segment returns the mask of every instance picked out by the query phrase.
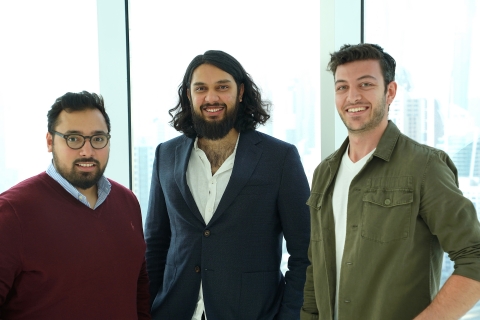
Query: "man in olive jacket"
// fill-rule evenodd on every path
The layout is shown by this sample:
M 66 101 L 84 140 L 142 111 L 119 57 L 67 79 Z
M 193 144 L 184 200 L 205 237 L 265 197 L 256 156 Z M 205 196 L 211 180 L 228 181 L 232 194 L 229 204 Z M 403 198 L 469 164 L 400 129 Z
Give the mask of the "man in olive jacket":
M 445 152 L 418 143 L 402 134 L 394 124 L 388 120 L 388 109 L 396 94 L 395 60 L 378 45 L 361 44 L 344 46 L 332 55 L 329 68 L 334 73 L 337 110 L 348 130 L 348 137 L 340 148 L 321 163 L 314 174 L 309 202 L 311 216 L 311 238 L 309 252 L 311 264 L 308 268 L 301 319 L 369 319 L 458 319 L 480 299 L 480 228 L 474 206 L 462 194 L 458 187 L 457 169 Z M 438 293 L 444 251 L 449 253 L 450 258 L 455 262 L 455 270 Z

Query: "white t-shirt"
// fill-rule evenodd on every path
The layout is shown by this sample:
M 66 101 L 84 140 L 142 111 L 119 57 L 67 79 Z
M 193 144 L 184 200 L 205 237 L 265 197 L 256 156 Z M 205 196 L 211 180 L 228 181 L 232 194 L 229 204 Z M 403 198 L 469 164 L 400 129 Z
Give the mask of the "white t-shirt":
M 374 152 L 375 149 L 354 164 L 348 156 L 349 148 L 348 147 L 342 158 L 335 182 L 332 201 L 333 203 L 333 211 L 335 226 L 336 254 L 336 287 L 335 310 L 334 320 L 338 320 L 338 305 L 340 274 L 346 234 L 347 212 L 349 190 L 351 182 Z

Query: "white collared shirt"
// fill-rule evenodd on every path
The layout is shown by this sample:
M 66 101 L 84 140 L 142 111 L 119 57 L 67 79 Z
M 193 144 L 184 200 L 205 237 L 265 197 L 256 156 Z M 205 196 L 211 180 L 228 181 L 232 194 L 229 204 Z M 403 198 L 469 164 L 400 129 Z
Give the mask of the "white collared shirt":
M 58 172 L 52 162 L 47 169 L 46 173 L 56 181 L 68 192 L 74 197 L 81 202 L 90 208 L 90 205 L 85 196 L 81 193 L 70 183 L 62 176 Z M 103 203 L 110 192 L 111 188 L 111 184 L 106 177 L 102 175 L 100 179 L 97 184 L 98 191 L 97 192 L 98 199 L 93 209 L 95 210 L 97 208 Z
M 233 170 L 234 162 L 239 139 L 238 136 L 235 148 L 232 153 L 221 166 L 213 176 L 211 172 L 211 165 L 204 151 L 198 148 L 198 138 L 195 140 L 187 168 L 186 177 L 187 183 L 199 210 L 207 225 L 208 224 L 217 208 L 220 201 L 225 191 Z M 204 305 L 202 284 L 201 284 L 196 308 L 192 320 L 201 320 L 201 317 L 205 310 L 205 305 Z

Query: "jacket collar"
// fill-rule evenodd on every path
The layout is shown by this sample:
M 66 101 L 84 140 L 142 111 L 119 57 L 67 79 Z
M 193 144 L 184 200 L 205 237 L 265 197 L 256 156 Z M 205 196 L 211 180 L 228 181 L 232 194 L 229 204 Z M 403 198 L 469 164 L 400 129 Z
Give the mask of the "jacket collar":
M 390 161 L 391 156 L 401 133 L 397 126 L 389 119 L 387 127 L 382 136 L 379 142 L 373 155 L 386 161 Z M 342 158 L 348 147 L 349 143 L 349 138 L 347 137 L 342 144 L 339 149 L 338 149 L 328 157 L 324 161 L 328 161 L 331 172 L 333 173 L 337 172 Z M 331 178 L 332 182 L 334 177 L 332 173 Z
M 196 204 L 192 194 L 188 186 L 186 179 L 186 173 L 190 157 L 191 152 L 194 144 L 195 139 L 183 136 L 180 144 L 176 147 L 175 154 L 175 159 L 174 174 L 175 180 L 180 191 L 184 199 L 190 210 L 194 215 L 198 219 L 202 222 L 205 222 Z
M 373 155 L 382 159 L 388 162 L 390 159 L 397 142 L 401 134 L 401 133 L 397 126 L 389 119 L 387 127 L 381 138 Z
M 210 224 L 214 223 L 235 200 L 252 175 L 257 165 L 262 153 L 262 149 L 258 145 L 262 140 L 260 134 L 254 130 L 242 132 L 238 142 L 232 174 L 226 188 L 218 207 L 209 223 Z M 175 156 L 175 165 L 174 172 L 175 180 L 184 199 L 192 212 L 198 219 L 204 223 L 204 220 L 199 211 L 192 194 L 186 182 L 186 173 L 190 157 L 195 139 L 184 136 L 183 141 L 176 147 Z
M 218 207 L 209 223 L 210 224 L 215 222 L 235 200 L 254 172 L 262 153 L 262 149 L 258 145 L 261 141 L 261 136 L 254 129 L 246 132 L 242 132 L 239 139 L 232 174 L 226 188 Z
M 397 126 L 390 120 L 388 120 L 388 124 L 379 142 L 373 155 L 382 159 L 386 161 L 389 161 L 397 142 L 399 137 L 400 137 L 401 133 Z M 340 162 L 343 155 L 346 151 L 348 147 L 349 143 L 349 138 L 347 137 L 339 148 L 325 160 L 336 162 Z

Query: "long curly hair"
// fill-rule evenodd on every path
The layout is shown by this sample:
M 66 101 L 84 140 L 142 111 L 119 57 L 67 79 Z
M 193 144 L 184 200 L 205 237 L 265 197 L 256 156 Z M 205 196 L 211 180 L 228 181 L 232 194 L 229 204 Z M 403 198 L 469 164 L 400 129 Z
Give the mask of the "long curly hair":
M 188 97 L 187 90 L 190 86 L 193 73 L 196 68 L 203 64 L 210 64 L 230 74 L 234 79 L 239 89 L 242 83 L 244 88 L 242 99 L 238 106 L 238 112 L 234 126 L 237 131 L 243 132 L 257 128 L 259 124 L 265 124 L 270 117 L 269 112 L 271 105 L 269 101 L 261 99 L 261 94 L 259 89 L 250 76 L 236 59 L 230 55 L 222 51 L 214 50 L 209 50 L 202 55 L 198 55 L 192 60 L 187 68 L 182 82 L 179 86 L 178 92 L 179 100 L 177 105 L 168 111 L 172 118 L 170 123 L 177 131 L 182 132 L 189 137 L 196 137 L 197 133 L 194 127 L 192 117 L 192 111 Z

